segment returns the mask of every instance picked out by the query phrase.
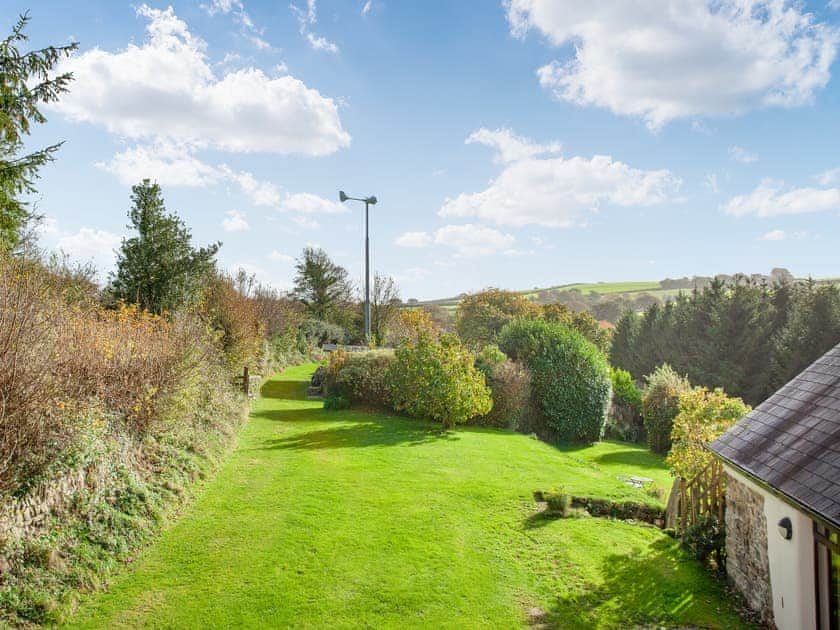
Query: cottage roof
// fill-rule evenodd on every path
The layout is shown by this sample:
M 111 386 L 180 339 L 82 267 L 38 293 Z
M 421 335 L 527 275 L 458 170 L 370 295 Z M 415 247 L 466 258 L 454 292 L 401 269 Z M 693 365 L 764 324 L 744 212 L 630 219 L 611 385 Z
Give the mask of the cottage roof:
M 712 443 L 709 448 L 726 462 L 734 466 L 789 500 L 836 527 L 840 527 L 840 344 L 838 344 Z

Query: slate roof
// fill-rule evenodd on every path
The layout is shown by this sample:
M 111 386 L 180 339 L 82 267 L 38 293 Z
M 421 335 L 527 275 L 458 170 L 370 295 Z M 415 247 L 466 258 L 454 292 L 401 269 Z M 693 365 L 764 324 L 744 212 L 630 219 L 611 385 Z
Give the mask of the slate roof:
M 840 527 L 840 344 L 838 344 L 712 443 L 708 447 L 724 460 L 745 472 L 836 527 Z

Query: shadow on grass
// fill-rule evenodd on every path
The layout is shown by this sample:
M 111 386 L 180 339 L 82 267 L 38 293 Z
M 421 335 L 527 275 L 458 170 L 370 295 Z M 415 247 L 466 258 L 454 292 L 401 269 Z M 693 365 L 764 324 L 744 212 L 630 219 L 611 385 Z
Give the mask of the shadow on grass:
M 269 398 L 289 400 L 307 400 L 307 393 L 308 381 L 274 380 L 268 380 L 262 386 L 260 390 L 262 398 Z
M 524 519 L 523 526 L 525 530 L 531 530 L 538 529 L 555 522 L 561 519 L 559 515 L 543 510 L 539 510 L 532 513 Z
M 659 458 L 644 450 L 629 449 L 601 454 L 592 459 L 593 462 L 604 465 L 618 464 L 630 466 L 636 468 L 667 469 Z
M 553 607 L 540 621 L 550 627 L 593 627 L 607 619 L 614 619 L 623 627 L 652 627 L 678 625 L 709 627 L 729 627 L 728 616 L 721 615 L 726 591 L 697 562 L 670 540 L 659 540 L 641 549 L 634 549 L 627 555 L 614 554 L 605 559 L 600 570 L 604 582 L 597 584 L 589 584 L 574 592 L 560 596 Z
M 261 450 L 313 450 L 405 445 L 416 446 L 432 442 L 458 440 L 457 435 L 424 426 L 412 426 L 412 422 L 398 418 L 384 418 L 382 422 L 371 417 L 364 417 L 351 424 L 345 424 L 335 427 L 311 431 L 287 437 L 270 439 L 264 442 Z M 281 413 L 284 420 L 290 412 Z

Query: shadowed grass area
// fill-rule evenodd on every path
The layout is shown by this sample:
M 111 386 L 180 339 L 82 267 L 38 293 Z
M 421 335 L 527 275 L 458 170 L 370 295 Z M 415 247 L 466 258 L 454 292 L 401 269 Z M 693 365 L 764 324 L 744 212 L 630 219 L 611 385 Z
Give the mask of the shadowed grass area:
M 325 412 L 320 401 L 305 399 L 305 381 L 313 366 L 292 369 L 266 383 L 240 438 L 240 447 L 194 505 L 103 594 L 90 597 L 68 626 L 90 628 L 145 627 L 514 628 L 533 622 L 561 628 L 620 627 L 629 623 L 734 628 L 740 625 L 717 583 L 659 530 L 596 518 L 546 519 L 536 514 L 531 491 L 562 485 L 573 494 L 658 502 L 618 479 L 620 475 L 668 476 L 660 460 L 637 446 L 606 442 L 589 448 L 559 449 L 522 435 L 474 427 L 444 432 L 437 425 L 394 416 L 356 411 Z

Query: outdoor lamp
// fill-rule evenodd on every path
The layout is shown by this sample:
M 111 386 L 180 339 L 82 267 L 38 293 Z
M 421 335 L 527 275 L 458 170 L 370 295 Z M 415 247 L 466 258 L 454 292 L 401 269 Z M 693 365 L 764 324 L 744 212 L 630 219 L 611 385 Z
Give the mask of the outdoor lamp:
M 777 525 L 779 533 L 783 538 L 783 539 L 788 540 L 792 539 L 792 520 L 788 517 L 783 517 L 778 523 Z

